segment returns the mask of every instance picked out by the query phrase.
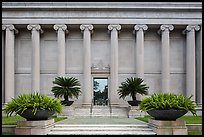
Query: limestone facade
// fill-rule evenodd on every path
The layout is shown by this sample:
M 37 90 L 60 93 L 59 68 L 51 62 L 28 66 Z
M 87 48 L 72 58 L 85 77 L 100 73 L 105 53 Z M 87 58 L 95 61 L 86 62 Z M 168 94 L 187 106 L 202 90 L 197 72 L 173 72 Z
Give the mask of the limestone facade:
M 128 106 L 127 101 L 132 98 L 128 97 L 124 100 L 120 99 L 117 93 L 118 85 L 128 77 L 135 76 L 144 78 L 145 82 L 149 87 L 149 94 L 164 92 L 170 92 L 178 94 L 182 94 L 188 97 L 192 94 L 195 101 L 198 105 L 202 105 L 202 2 L 196 2 L 113 2 L 106 3 L 100 2 L 17 2 L 2 2 L 2 72 L 3 76 L 2 85 L 2 104 L 10 101 L 12 97 L 16 97 L 20 94 L 25 93 L 31 93 L 35 91 L 51 96 L 53 96 L 51 89 L 53 85 L 52 82 L 56 76 L 65 76 L 74 77 L 80 80 L 82 92 L 81 96 L 77 99 L 73 99 L 75 106 L 86 105 L 90 105 L 93 95 L 93 78 L 108 78 L 108 97 L 113 105 L 120 106 Z

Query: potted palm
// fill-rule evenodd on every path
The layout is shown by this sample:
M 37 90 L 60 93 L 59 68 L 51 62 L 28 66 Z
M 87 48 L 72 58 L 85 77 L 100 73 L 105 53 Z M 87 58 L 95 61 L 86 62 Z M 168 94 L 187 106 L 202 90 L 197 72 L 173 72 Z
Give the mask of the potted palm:
M 17 114 L 23 117 L 28 121 L 42 120 L 46 120 L 56 112 L 57 113 L 61 113 L 62 111 L 62 106 L 60 101 L 56 99 L 54 99 L 45 95 L 43 95 L 37 92 L 29 94 L 21 94 L 16 98 L 12 98 L 12 101 L 8 102 L 5 106 L 3 110 L 7 115 L 7 116 L 11 116 L 14 112 L 16 116 Z
M 149 97 L 143 99 L 139 105 L 139 109 L 143 111 L 145 111 L 156 120 L 175 120 L 180 117 L 184 115 L 189 111 L 194 115 L 198 115 L 196 113 L 195 106 L 196 108 L 195 102 L 190 99 L 192 96 L 191 96 L 187 98 L 182 95 L 178 95 L 171 93 L 161 93 L 157 94 L 154 94 Z
M 53 86 L 51 91 L 55 94 L 53 95 L 58 98 L 63 96 L 64 98 L 63 102 L 62 100 L 61 102 L 63 105 L 68 106 L 72 105 L 74 101 L 70 101 L 69 98 L 71 98 L 76 97 L 78 100 L 79 95 L 81 92 L 80 88 L 80 84 L 79 80 L 73 77 L 56 77 L 54 81 L 53 80 L 53 84 L 56 84 L 56 86 Z
M 138 106 L 138 105 L 141 101 L 136 99 L 136 94 L 146 95 L 148 94 L 148 90 L 149 86 L 148 88 L 145 83 L 142 82 L 145 81 L 141 78 L 133 77 L 129 77 L 131 78 L 127 78 L 123 83 L 122 81 L 120 87 L 119 85 L 118 95 L 119 93 L 119 98 L 123 98 L 124 99 L 125 97 L 130 95 L 132 98 L 133 99 L 127 102 L 132 106 Z

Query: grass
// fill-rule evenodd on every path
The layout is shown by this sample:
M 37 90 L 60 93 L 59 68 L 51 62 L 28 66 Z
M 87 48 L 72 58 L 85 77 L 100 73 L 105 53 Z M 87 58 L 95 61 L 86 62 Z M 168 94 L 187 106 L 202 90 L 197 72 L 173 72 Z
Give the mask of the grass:
M 20 116 L 7 116 L 9 117 L 5 116 L 2 116 L 2 125 L 16 125 L 17 123 L 17 121 L 26 121 L 26 119 Z M 66 117 L 62 117 L 52 116 L 48 119 L 52 119 L 53 118 L 55 122 L 62 121 L 60 120 L 66 119 Z
M 188 135 L 202 135 L 202 131 L 188 131 Z
M 179 118 L 178 119 L 186 121 L 186 124 L 202 124 L 202 116 L 183 116 Z M 148 119 L 153 117 L 149 116 L 143 116 L 145 117 L 140 117 L 136 118 L 136 119 L 146 122 L 148 122 Z
M 202 116 L 184 116 L 178 119 L 186 121 L 186 124 L 202 124 Z
M 2 116 L 2 125 L 16 125 L 17 123 L 17 121 L 25 121 L 26 119 L 20 116 L 7 116 L 9 117 L 5 116 Z
M 15 133 L 11 132 L 2 132 L 2 135 L 15 135 Z

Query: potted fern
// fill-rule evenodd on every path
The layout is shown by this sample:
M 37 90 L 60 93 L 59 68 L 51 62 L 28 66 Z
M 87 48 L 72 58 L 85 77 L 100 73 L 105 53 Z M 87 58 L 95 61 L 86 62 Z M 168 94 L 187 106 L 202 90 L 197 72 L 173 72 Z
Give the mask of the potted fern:
M 64 100 L 60 102 L 64 105 L 67 106 L 68 106 L 72 105 L 74 101 L 70 101 L 69 98 L 73 98 L 74 97 L 78 99 L 79 96 L 81 92 L 80 88 L 80 84 L 79 80 L 73 77 L 62 77 L 58 76 L 58 78 L 57 76 L 53 82 L 53 84 L 56 84 L 56 86 L 53 86 L 51 91 L 53 92 L 55 97 L 59 98 L 60 97 L 64 97 Z
M 118 95 L 119 93 L 119 98 L 123 98 L 124 99 L 125 97 L 130 95 L 132 98 L 133 99 L 127 102 L 132 106 L 138 106 L 138 105 L 141 101 L 136 99 L 136 94 L 147 95 L 148 93 L 148 88 L 149 88 L 144 82 L 143 84 L 144 80 L 141 78 L 133 77 L 129 77 L 131 78 L 127 78 L 123 83 L 122 81 L 120 87 L 119 85 Z
M 189 111 L 194 115 L 198 115 L 196 113 L 195 107 L 196 107 L 195 103 L 191 99 L 192 96 L 191 96 L 187 98 L 182 95 L 178 95 L 171 93 L 161 93 L 157 94 L 154 94 L 147 98 L 144 98 L 139 105 L 139 107 L 142 111 L 146 111 L 150 116 L 154 117 L 155 120 L 175 120 L 180 117 L 184 115 Z
M 17 114 L 23 117 L 28 121 L 42 120 L 46 120 L 55 113 L 61 113 L 62 111 L 62 106 L 59 100 L 55 99 L 52 98 L 45 95 L 43 95 L 37 92 L 29 94 L 21 94 L 16 98 L 12 98 L 12 101 L 8 102 L 5 106 L 3 110 L 7 115 L 7 116 L 11 116 L 14 112 L 16 116 Z

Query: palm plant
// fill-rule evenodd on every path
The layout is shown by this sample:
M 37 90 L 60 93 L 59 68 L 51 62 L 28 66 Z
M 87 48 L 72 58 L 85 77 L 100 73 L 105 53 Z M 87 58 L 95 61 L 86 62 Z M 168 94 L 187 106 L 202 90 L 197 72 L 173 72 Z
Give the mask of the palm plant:
M 55 94 L 53 95 L 58 98 L 63 96 L 64 97 L 64 101 L 62 101 L 62 104 L 70 105 L 72 104 L 67 104 L 69 101 L 70 103 L 69 98 L 71 98 L 76 97 L 78 100 L 78 97 L 81 92 L 80 88 L 80 84 L 79 80 L 73 77 L 58 77 L 60 76 L 56 77 L 54 81 L 53 80 L 53 84 L 55 84 L 58 86 L 53 86 L 51 91 Z
M 147 95 L 148 93 L 148 88 L 150 87 L 145 86 L 147 85 L 142 82 L 145 81 L 141 78 L 133 77 L 129 77 L 131 78 L 127 78 L 124 82 L 123 81 L 119 87 L 118 93 L 120 98 L 123 98 L 124 100 L 125 97 L 130 95 L 132 98 L 132 100 L 136 102 L 137 101 L 136 96 L 136 94 Z

